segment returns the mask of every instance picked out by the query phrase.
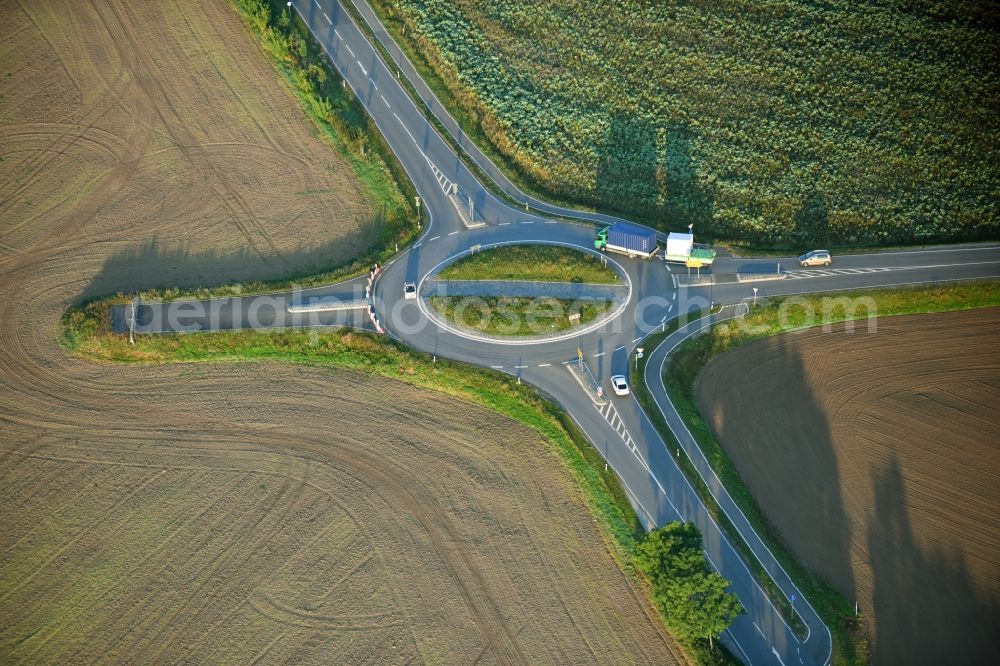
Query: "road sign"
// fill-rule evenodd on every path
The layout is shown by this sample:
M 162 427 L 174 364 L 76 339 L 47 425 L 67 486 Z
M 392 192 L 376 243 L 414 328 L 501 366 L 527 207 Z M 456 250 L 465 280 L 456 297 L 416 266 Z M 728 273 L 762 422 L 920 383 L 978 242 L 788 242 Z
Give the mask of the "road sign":
M 686 263 L 687 268 L 699 268 L 703 266 L 702 261 L 697 259 L 691 259 L 689 258 Z

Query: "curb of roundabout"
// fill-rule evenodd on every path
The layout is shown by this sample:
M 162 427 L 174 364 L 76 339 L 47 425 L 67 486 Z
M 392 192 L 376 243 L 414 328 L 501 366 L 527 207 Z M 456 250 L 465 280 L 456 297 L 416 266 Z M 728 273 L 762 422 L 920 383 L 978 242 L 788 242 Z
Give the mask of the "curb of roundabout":
M 476 250 L 484 250 L 498 247 L 516 245 L 544 245 L 561 246 L 600 257 L 608 262 L 620 279 L 624 279 L 628 291 L 625 297 L 617 307 L 584 326 L 555 334 L 518 338 L 495 336 L 472 332 L 459 327 L 447 321 L 426 304 L 422 295 L 425 281 L 431 278 L 453 262 L 472 253 L 472 248 L 468 248 L 441 261 L 421 277 L 417 286 L 417 305 L 423 315 L 441 329 L 460 337 L 486 343 L 513 346 L 535 345 L 562 341 L 575 338 L 598 329 L 619 316 L 631 302 L 633 291 L 632 281 L 624 267 L 612 258 L 591 248 L 564 242 L 540 240 L 505 241 L 478 246 Z

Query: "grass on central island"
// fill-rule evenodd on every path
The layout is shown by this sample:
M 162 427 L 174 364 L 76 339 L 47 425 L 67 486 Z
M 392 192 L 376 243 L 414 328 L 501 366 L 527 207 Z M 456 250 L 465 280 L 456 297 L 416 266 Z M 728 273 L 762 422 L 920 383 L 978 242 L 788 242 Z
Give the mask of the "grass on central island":
M 463 257 L 441 271 L 436 277 L 447 280 L 513 280 L 613 284 L 619 281 L 616 273 L 602 262 L 601 258 L 587 253 L 561 246 L 535 244 L 507 245 L 488 249 Z
M 433 308 L 448 320 L 466 328 L 493 335 L 517 337 L 522 336 L 541 336 L 561 332 L 591 322 L 606 312 L 612 306 L 612 301 L 596 300 L 573 300 L 542 297 L 537 298 L 519 297 L 443 297 L 437 296 L 429 299 Z M 571 321 L 570 316 L 580 314 L 578 321 Z

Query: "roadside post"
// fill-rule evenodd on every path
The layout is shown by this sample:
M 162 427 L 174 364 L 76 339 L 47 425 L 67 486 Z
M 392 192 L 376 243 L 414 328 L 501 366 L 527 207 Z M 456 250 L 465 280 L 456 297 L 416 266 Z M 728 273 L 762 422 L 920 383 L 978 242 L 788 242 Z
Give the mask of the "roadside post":
M 754 296 L 753 299 L 753 305 L 755 309 L 756 307 L 758 289 L 757 287 L 752 287 Z
M 128 319 L 129 333 L 129 340 L 130 344 L 134 345 L 134 330 L 137 318 L 137 311 L 140 303 L 140 299 L 138 295 L 136 295 L 133 300 L 130 307 L 131 311 Z
M 643 357 L 644 348 L 637 346 L 635 356 L 635 370 L 637 371 L 638 360 Z

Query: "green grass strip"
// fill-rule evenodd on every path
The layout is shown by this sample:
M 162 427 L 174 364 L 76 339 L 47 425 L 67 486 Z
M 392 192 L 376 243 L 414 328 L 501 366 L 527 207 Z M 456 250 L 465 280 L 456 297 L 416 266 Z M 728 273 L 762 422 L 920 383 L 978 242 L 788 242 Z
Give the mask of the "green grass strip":
M 445 297 L 436 296 L 429 299 L 433 308 L 448 320 L 466 328 L 498 336 L 524 337 L 549 335 L 587 324 L 607 312 L 612 305 L 612 301 L 579 301 L 551 298 L 503 297 L 465 297 L 461 296 Z M 570 320 L 570 315 L 580 314 L 579 321 Z
M 619 280 L 617 274 L 597 256 L 560 246 L 536 244 L 508 245 L 487 249 L 461 258 L 443 269 L 437 277 L 441 279 L 466 280 L 511 280 L 613 284 Z

